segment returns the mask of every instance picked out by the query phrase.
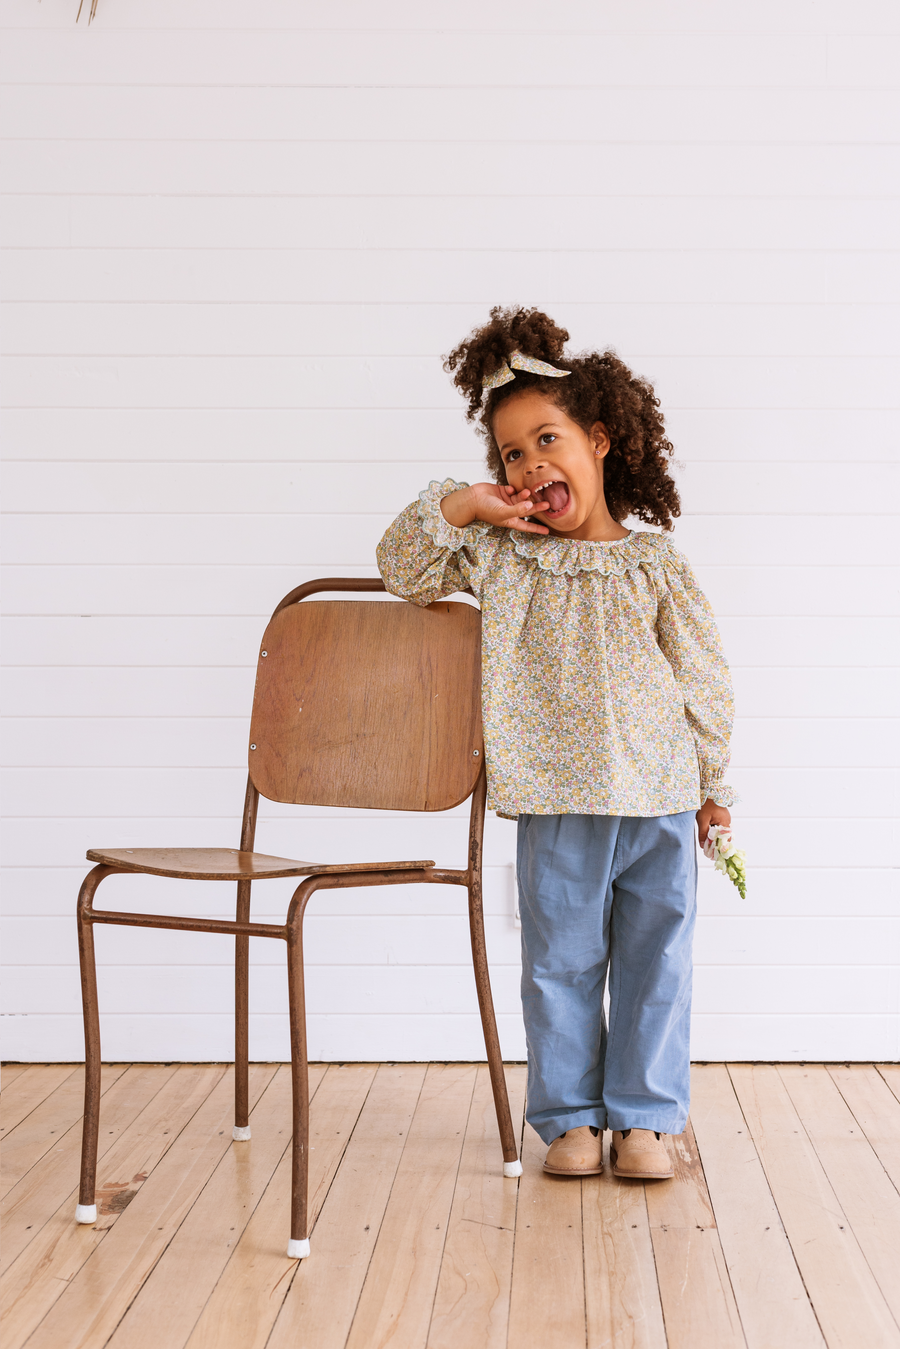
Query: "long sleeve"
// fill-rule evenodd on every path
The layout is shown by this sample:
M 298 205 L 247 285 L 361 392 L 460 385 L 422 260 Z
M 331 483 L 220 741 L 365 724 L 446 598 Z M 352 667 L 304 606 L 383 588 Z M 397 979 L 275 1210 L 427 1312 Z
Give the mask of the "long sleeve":
M 449 479 L 441 483 L 434 482 L 393 521 L 378 545 L 377 558 L 380 573 L 389 592 L 423 606 L 469 587 L 479 599 L 483 569 L 481 553 L 489 537 L 495 533 L 491 526 L 479 521 L 462 528 L 451 525 L 444 517 L 440 508 L 442 498 L 467 485 Z
M 660 648 L 671 666 L 683 696 L 686 716 L 695 742 L 700 772 L 700 798 L 726 807 L 735 804 L 735 792 L 723 780 L 729 764 L 734 708 L 732 683 L 712 608 L 699 586 L 687 561 L 672 549 L 671 558 L 664 569 L 668 585 L 658 604 L 657 635 Z

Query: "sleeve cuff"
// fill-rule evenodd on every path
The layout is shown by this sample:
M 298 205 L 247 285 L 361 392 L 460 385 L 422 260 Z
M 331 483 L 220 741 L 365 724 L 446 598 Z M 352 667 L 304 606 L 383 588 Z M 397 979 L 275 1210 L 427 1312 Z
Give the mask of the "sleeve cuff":
M 446 520 L 440 508 L 441 500 L 446 496 L 470 485 L 464 482 L 457 482 L 449 478 L 440 483 L 434 480 L 419 495 L 418 517 L 421 527 L 437 547 L 446 548 L 454 552 L 474 543 L 475 539 L 492 527 L 483 521 L 475 521 L 464 527 L 456 527 Z
M 730 808 L 739 802 L 740 798 L 733 788 L 724 783 L 718 783 L 708 786 L 701 786 L 701 795 L 702 801 L 711 800 L 715 804 L 725 808 Z

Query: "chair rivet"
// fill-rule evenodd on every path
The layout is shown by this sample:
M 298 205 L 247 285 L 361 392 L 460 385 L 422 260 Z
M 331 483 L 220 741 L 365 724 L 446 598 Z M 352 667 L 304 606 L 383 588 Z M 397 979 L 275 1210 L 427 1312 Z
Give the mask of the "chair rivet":
M 479 756 L 479 752 L 477 749 L 473 751 L 473 757 L 477 757 Z
M 266 657 L 267 656 L 267 652 L 268 651 L 264 650 L 260 652 L 262 657 Z
M 257 746 L 253 743 L 251 743 L 250 746 L 250 750 L 256 750 Z

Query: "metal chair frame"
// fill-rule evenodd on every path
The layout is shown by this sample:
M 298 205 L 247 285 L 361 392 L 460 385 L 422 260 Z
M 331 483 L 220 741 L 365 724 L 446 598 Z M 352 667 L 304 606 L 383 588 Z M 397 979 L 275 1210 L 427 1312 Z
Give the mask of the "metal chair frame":
M 482 858 L 486 781 L 483 761 L 471 799 L 466 869 L 437 868 L 432 861 L 324 866 L 311 875 L 311 865 L 254 855 L 259 792 L 248 773 L 239 849 L 232 874 L 211 876 L 170 866 L 166 870 L 126 860 L 121 852 L 88 851 L 87 858 L 98 863 L 86 877 L 79 892 L 77 916 L 85 1037 L 85 1090 L 80 1189 L 76 1219 L 91 1224 L 98 1218 L 95 1200 L 101 1069 L 101 1046 L 94 935 L 97 924 L 216 933 L 235 938 L 235 1141 L 250 1139 L 248 1075 L 249 937 L 263 937 L 286 942 L 290 1029 L 292 1092 L 292 1191 L 289 1257 L 304 1258 L 310 1251 L 308 1196 L 309 1131 L 309 1097 L 303 949 L 303 920 L 309 900 L 318 890 L 403 884 L 448 884 L 466 887 L 473 968 L 504 1162 L 503 1175 L 513 1177 L 522 1172 L 512 1123 L 493 1004 L 485 939 L 482 899 Z M 148 872 L 172 877 L 237 880 L 236 915 L 232 921 L 94 909 L 93 902 L 99 884 L 110 875 Z M 251 880 L 304 875 L 293 894 L 284 924 L 251 922 Z M 383 582 L 373 578 L 322 578 L 296 588 L 283 599 L 271 616 L 322 591 L 384 592 Z M 254 874 L 254 859 L 263 864 L 264 875 Z M 192 850 L 172 849 L 171 854 L 184 856 Z M 284 861 L 283 869 L 265 865 Z M 132 854 L 138 860 L 143 850 L 135 849 Z

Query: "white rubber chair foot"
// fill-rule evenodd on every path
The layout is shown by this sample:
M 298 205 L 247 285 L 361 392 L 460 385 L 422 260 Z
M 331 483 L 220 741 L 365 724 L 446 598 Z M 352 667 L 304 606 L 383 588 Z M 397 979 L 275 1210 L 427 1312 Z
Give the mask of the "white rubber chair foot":
M 80 1224 L 94 1224 L 97 1220 L 97 1205 L 86 1205 L 78 1204 L 76 1207 L 76 1222 Z
M 523 1168 L 520 1159 L 515 1161 L 503 1163 L 503 1173 L 504 1177 L 513 1178 L 520 1177 L 523 1173 Z
M 250 1126 L 233 1126 L 232 1136 L 234 1141 L 246 1141 L 251 1139 L 251 1130 Z
M 298 1240 L 290 1239 L 288 1243 L 287 1255 L 289 1259 L 302 1259 L 310 1256 L 310 1239 Z

